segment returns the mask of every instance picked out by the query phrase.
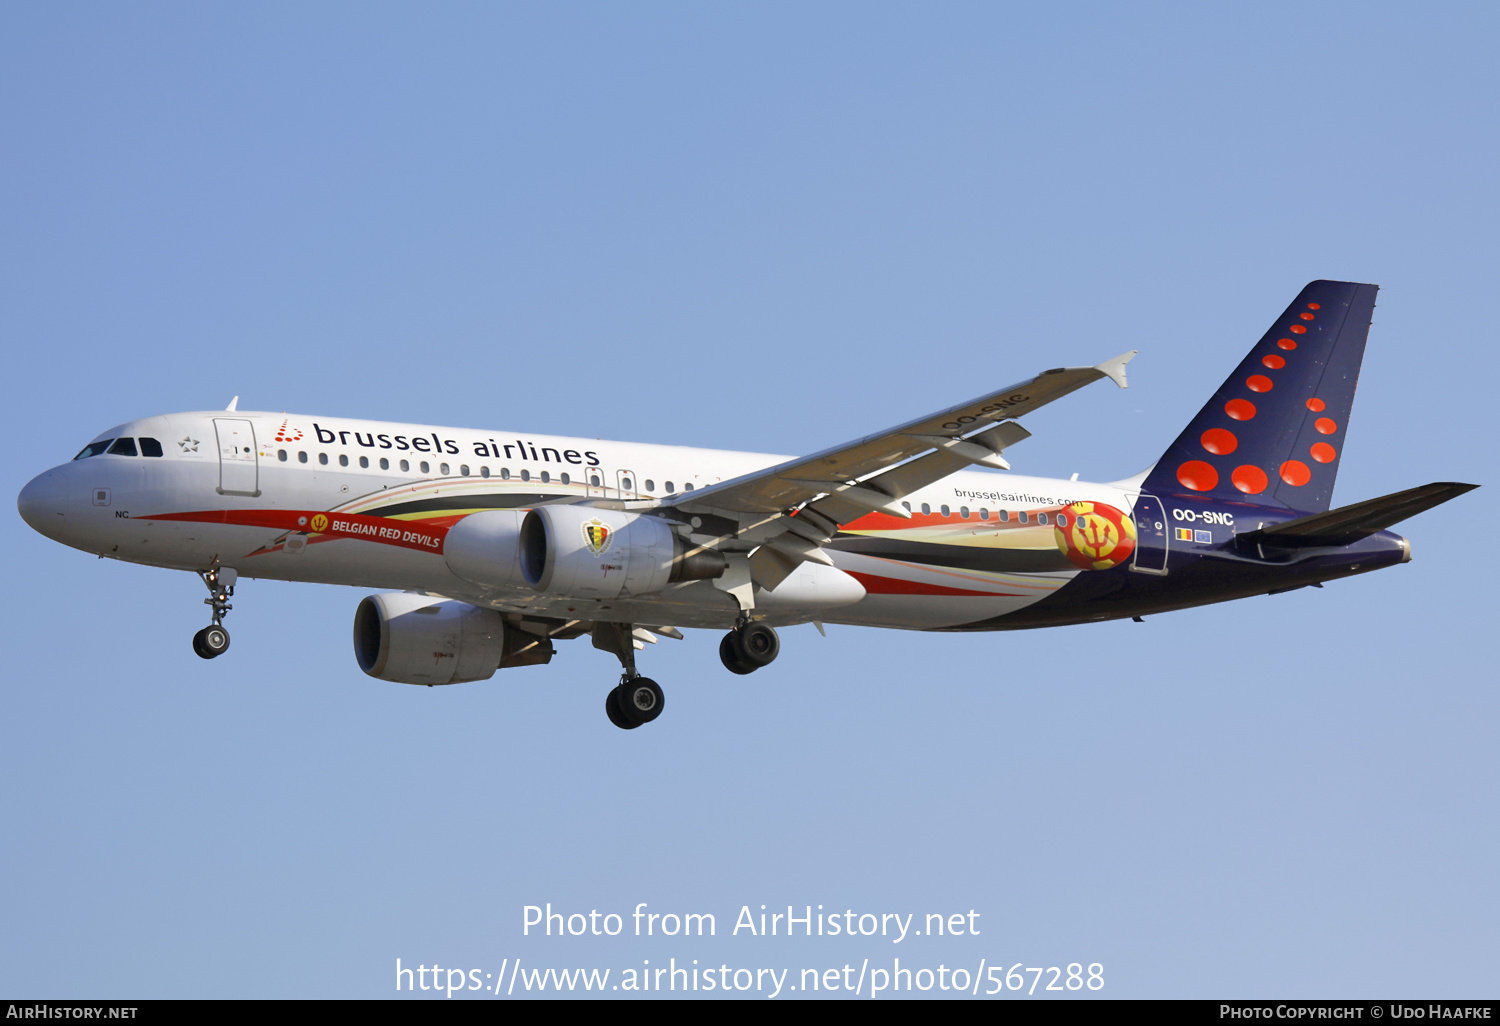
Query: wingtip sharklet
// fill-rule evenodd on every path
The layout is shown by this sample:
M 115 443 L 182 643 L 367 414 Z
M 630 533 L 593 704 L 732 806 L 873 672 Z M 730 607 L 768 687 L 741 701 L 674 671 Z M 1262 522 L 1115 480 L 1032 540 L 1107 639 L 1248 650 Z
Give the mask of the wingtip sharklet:
M 1095 366 L 1094 368 L 1116 383 L 1118 387 L 1123 389 L 1128 387 L 1125 370 L 1126 365 L 1138 354 L 1138 350 L 1131 350 Z

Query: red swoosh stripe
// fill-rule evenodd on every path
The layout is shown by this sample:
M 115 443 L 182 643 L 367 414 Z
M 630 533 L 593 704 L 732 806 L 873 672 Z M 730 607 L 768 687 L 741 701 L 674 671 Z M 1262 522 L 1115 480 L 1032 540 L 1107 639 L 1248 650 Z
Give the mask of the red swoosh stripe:
M 351 538 L 436 553 L 441 553 L 448 526 L 425 521 L 417 522 L 353 514 L 290 510 L 209 510 L 205 511 L 148 515 L 137 519 L 212 523 L 302 532 L 328 540 Z M 325 518 L 328 523 L 321 532 L 312 528 L 316 517 Z
M 853 571 L 846 571 L 863 585 L 868 594 L 994 597 L 1019 597 L 1012 593 L 1005 593 L 962 589 L 879 576 Z

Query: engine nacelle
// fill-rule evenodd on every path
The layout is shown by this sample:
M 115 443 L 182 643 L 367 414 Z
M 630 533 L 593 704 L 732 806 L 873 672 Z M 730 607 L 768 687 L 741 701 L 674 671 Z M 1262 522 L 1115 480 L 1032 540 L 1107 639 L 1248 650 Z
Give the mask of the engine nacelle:
M 443 556 L 450 570 L 456 575 L 473 583 L 488 587 L 522 589 L 527 586 L 520 568 L 520 533 L 525 512 L 521 510 L 487 510 L 465 516 L 450 528 L 444 540 Z
M 689 548 L 664 519 L 595 507 L 546 505 L 528 511 L 520 530 L 520 571 L 525 582 L 536 590 L 560 596 L 595 599 L 615 599 L 623 594 L 644 595 L 658 593 L 673 582 L 716 579 L 727 568 L 724 556 L 716 550 Z
M 427 685 L 449 684 L 489 679 L 506 658 L 506 630 L 500 613 L 458 601 L 407 593 L 389 593 L 366 596 L 357 607 L 353 633 L 356 658 L 362 670 L 374 678 L 401 683 Z

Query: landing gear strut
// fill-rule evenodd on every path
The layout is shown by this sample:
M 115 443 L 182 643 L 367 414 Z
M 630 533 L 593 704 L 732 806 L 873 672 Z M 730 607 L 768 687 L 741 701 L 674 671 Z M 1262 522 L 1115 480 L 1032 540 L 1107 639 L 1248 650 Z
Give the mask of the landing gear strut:
M 193 635 L 192 643 L 194 652 L 203 659 L 211 659 L 226 652 L 230 644 L 230 635 L 222 625 L 222 619 L 232 607 L 228 600 L 233 595 L 237 574 L 234 569 L 214 567 L 208 571 L 198 571 L 211 596 L 203 601 L 212 607 L 212 623 Z
M 719 655 L 725 667 L 736 674 L 748 674 L 774 661 L 780 650 L 779 637 L 774 629 L 763 623 L 745 621 L 739 624 L 721 640 Z
M 632 624 L 595 623 L 593 630 L 593 639 L 595 647 L 614 653 L 621 662 L 623 672 L 620 682 L 606 697 L 605 709 L 610 722 L 622 729 L 630 730 L 656 719 L 664 709 L 664 692 L 656 682 L 639 674 L 635 665 L 635 644 Z

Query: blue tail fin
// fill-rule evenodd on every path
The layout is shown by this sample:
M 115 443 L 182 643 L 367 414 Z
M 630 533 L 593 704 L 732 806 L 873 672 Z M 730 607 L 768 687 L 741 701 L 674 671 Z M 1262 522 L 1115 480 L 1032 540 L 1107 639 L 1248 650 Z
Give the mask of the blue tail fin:
M 1141 487 L 1147 492 L 1232 498 L 1314 512 L 1329 510 L 1378 286 L 1334 281 L 1315 281 L 1306 286 L 1156 464 Z

